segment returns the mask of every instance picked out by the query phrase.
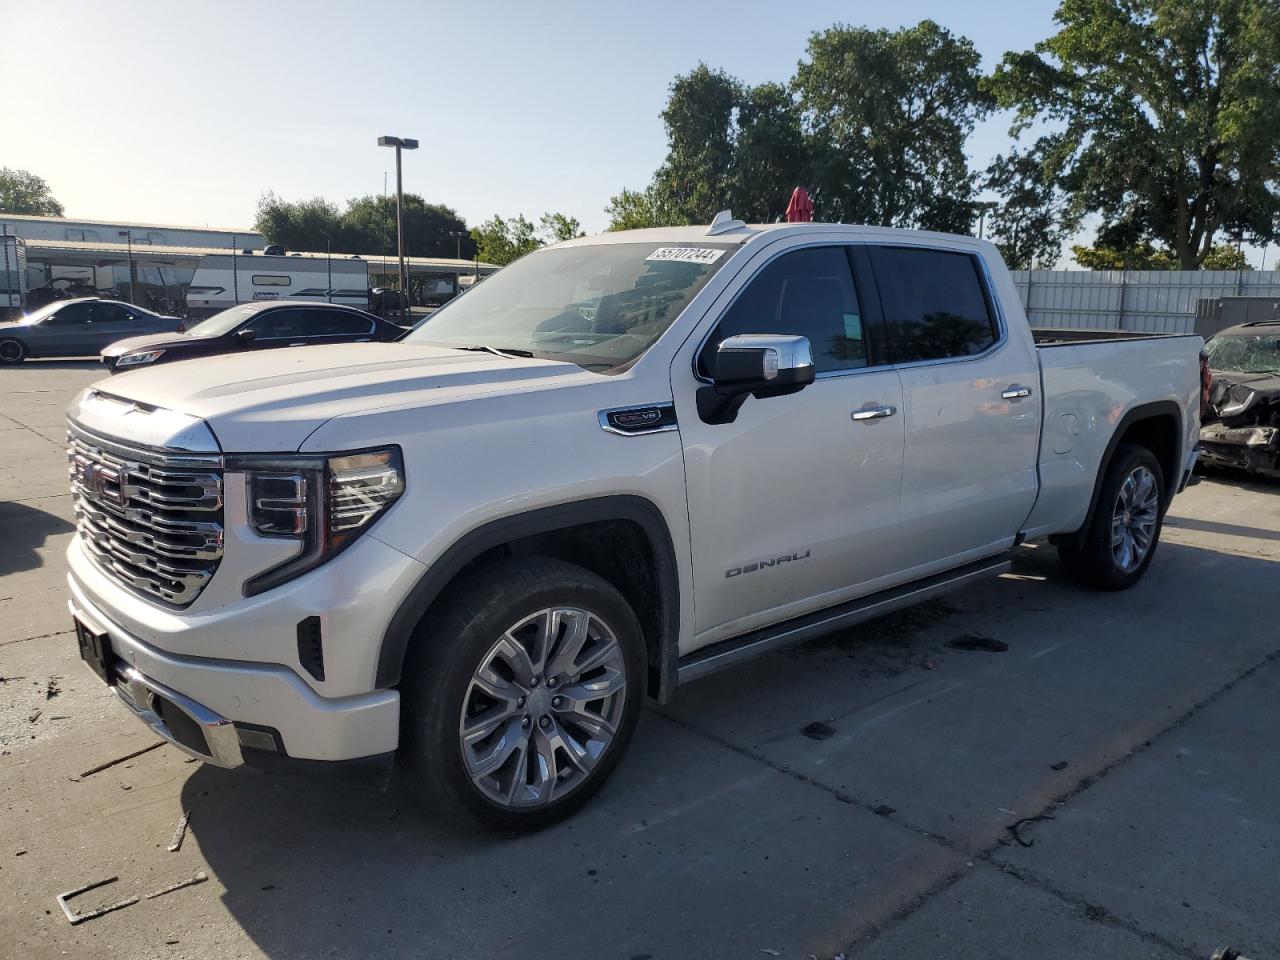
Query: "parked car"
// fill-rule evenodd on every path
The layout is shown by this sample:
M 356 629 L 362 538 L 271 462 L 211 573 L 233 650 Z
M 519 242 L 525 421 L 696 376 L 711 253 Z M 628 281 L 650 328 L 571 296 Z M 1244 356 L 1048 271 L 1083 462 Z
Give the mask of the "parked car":
M 179 329 L 182 322 L 179 318 L 161 315 L 125 302 L 88 298 L 55 301 L 15 322 L 0 323 L 0 363 L 13 364 L 30 357 L 92 356 L 114 341 L 142 334 L 170 333 Z
M 245 304 L 227 309 L 175 334 L 128 338 L 111 344 L 100 353 L 102 361 L 114 374 L 153 364 L 240 351 L 368 341 L 393 341 L 405 335 L 409 329 L 358 309 L 332 304 L 284 301 Z
M 1230 327 L 1216 334 L 1207 342 L 1206 349 L 1213 381 L 1210 393 L 1210 413 L 1201 431 L 1202 458 L 1206 464 L 1239 468 L 1264 476 L 1280 477 L 1280 320 L 1264 320 Z
M 1051 538 L 1069 571 L 1106 590 L 1133 586 L 1153 562 L 1166 508 L 1191 475 L 1199 429 L 1202 339 L 1189 335 L 1037 346 L 998 249 L 973 237 L 827 224 L 746 225 L 721 215 L 710 228 L 674 227 L 577 239 L 531 253 L 442 308 L 401 342 L 319 347 L 281 358 L 250 352 L 231 367 L 214 359 L 140 372 L 82 392 L 69 410 L 78 535 L 69 548 L 71 607 L 83 657 L 159 733 L 202 761 L 385 776 L 394 757 L 427 803 L 507 829 L 544 825 L 576 810 L 604 783 L 632 737 L 646 696 L 665 703 L 681 684 L 773 649 L 868 619 L 1009 570 L 1011 549 L 1027 538 Z

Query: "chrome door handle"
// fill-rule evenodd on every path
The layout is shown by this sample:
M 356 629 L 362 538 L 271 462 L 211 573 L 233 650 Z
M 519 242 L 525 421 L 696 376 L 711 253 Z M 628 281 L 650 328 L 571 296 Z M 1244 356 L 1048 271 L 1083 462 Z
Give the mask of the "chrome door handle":
M 1029 397 L 1032 393 L 1031 388 L 1015 384 L 1005 389 L 1001 394 L 1001 399 L 1012 400 L 1023 399 Z
M 889 405 L 873 405 L 856 410 L 851 413 L 851 419 L 856 422 L 867 421 L 892 416 L 897 412 L 896 407 Z

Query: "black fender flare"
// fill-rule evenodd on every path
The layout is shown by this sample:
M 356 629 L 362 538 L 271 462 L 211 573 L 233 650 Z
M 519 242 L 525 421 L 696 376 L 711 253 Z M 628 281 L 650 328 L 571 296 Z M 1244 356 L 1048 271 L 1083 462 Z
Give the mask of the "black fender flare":
M 1081 536 L 1091 525 L 1094 518 L 1103 481 L 1107 473 L 1121 438 L 1133 423 L 1158 416 L 1171 416 L 1175 424 L 1175 467 L 1179 467 L 1184 461 L 1183 453 L 1184 437 L 1183 412 L 1176 402 L 1169 400 L 1160 400 L 1137 405 L 1125 413 L 1114 430 L 1103 452 L 1095 479 L 1089 507 L 1085 520 L 1079 530 L 1066 536 L 1072 538 Z M 1177 490 L 1180 477 L 1165 478 L 1166 488 L 1162 509 L 1167 509 Z
M 661 617 L 661 638 L 656 683 L 650 681 L 650 694 L 664 703 L 675 687 L 680 621 L 680 590 L 675 550 L 665 516 L 652 501 L 636 495 L 612 495 L 544 507 L 492 520 L 462 535 L 434 561 L 402 601 L 389 621 L 383 636 L 377 660 L 375 686 L 380 689 L 398 685 L 405 657 L 419 622 L 447 585 L 476 557 L 503 544 L 588 523 L 613 520 L 634 521 L 648 538 L 655 558 Z

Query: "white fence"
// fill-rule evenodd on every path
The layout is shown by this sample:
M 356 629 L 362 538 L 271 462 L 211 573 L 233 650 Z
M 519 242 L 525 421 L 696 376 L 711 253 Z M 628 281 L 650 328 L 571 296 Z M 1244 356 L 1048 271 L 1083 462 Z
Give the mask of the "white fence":
M 1032 326 L 1052 328 L 1129 330 L 1153 333 L 1194 333 L 1197 299 L 1230 296 L 1280 296 L 1280 271 L 1037 271 L 1013 271 L 1014 280 Z

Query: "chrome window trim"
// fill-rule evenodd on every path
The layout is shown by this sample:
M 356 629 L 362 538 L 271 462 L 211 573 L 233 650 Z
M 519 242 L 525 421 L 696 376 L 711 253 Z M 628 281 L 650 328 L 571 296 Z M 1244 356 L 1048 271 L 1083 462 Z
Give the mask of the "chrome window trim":
M 712 379 L 701 375 L 698 370 L 698 360 L 717 327 L 748 287 L 769 265 L 780 257 L 793 252 L 814 247 L 838 247 L 846 249 L 853 246 L 869 246 L 869 242 L 847 239 L 834 241 L 830 238 L 821 238 L 785 246 L 771 254 L 753 271 L 730 301 L 710 325 L 691 357 L 691 365 L 694 378 L 699 383 L 710 385 L 714 383 Z M 879 370 L 893 369 L 894 365 L 886 363 L 842 370 L 826 371 L 815 373 L 815 380 Z M 862 295 L 858 288 L 852 262 L 848 267 L 860 310 L 862 308 Z M 778 331 L 771 331 L 780 335 L 785 335 Z
M 631 431 L 620 430 L 612 425 L 607 419 L 610 414 L 627 412 L 637 410 L 670 410 L 674 415 L 675 407 L 674 402 L 664 401 L 655 403 L 639 404 L 602 409 L 598 413 L 598 422 L 602 430 L 615 435 L 627 437 L 641 436 L 674 431 L 678 431 L 678 423 L 674 422 L 654 427 Z

